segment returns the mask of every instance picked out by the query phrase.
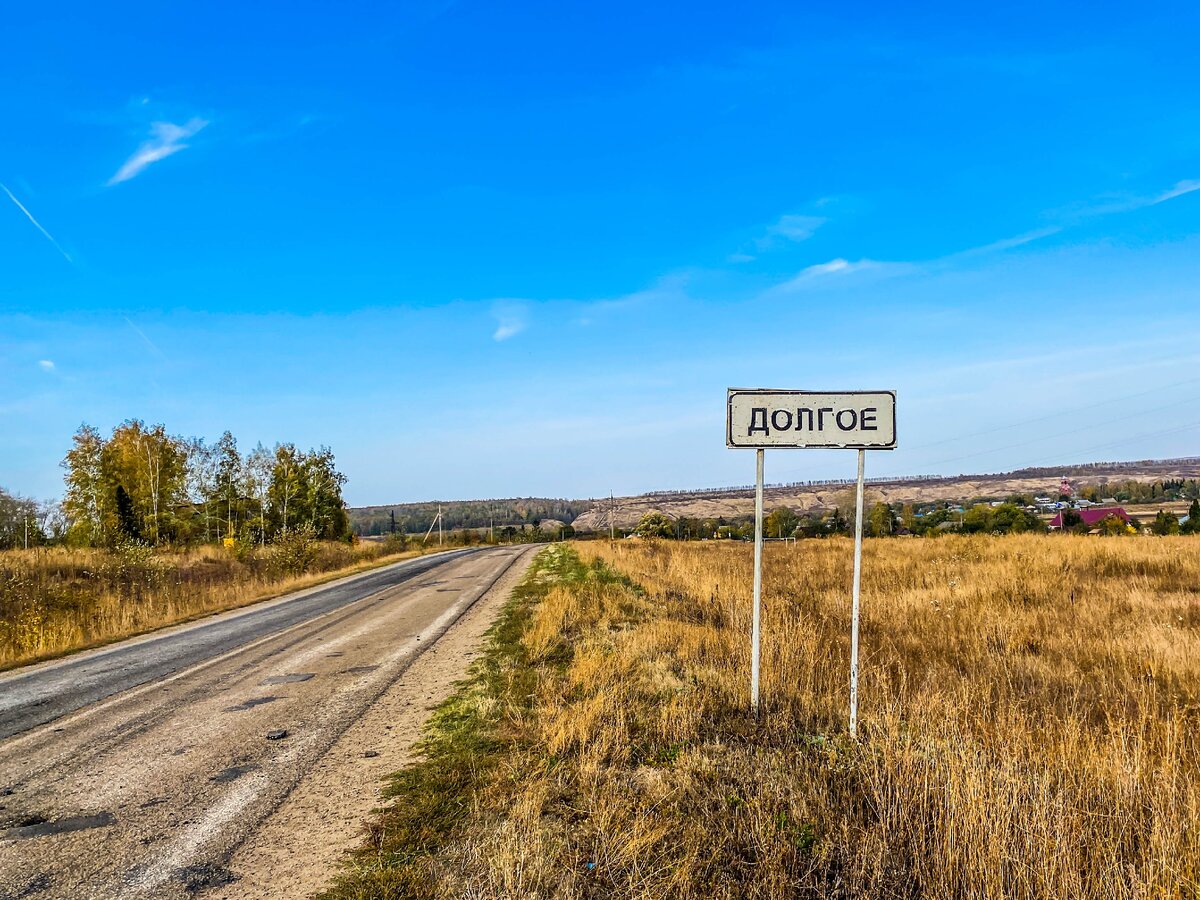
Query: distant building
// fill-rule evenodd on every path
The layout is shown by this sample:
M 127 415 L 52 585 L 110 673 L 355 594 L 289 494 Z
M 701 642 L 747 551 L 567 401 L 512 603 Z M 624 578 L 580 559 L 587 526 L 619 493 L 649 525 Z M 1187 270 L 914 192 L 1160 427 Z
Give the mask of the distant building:
M 1093 507 L 1077 510 L 1076 513 L 1084 524 L 1090 527 L 1094 527 L 1110 516 L 1114 516 L 1122 520 L 1127 524 L 1131 524 L 1131 518 L 1122 507 Z M 1052 518 L 1048 524 L 1051 529 L 1062 528 L 1062 521 L 1065 510 Z

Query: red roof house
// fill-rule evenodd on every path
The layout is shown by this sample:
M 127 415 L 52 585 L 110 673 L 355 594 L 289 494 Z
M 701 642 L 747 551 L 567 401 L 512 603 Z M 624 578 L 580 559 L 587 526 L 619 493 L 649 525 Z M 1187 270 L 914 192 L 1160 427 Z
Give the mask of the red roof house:
M 1095 527 L 1106 518 L 1113 516 L 1121 519 L 1127 524 L 1131 524 L 1131 518 L 1122 507 L 1094 507 L 1061 512 L 1049 521 L 1049 528 L 1062 528 L 1062 519 L 1064 512 L 1073 512 L 1077 514 L 1083 523 L 1090 527 Z

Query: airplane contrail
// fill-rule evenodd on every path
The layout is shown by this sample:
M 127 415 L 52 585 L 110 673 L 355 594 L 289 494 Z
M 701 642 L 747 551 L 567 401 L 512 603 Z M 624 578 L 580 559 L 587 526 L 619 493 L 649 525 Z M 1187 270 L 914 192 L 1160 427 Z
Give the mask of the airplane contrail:
M 167 357 L 150 339 L 147 335 L 128 318 L 129 317 L 122 317 L 127 324 L 146 344 L 153 352 L 157 356 L 165 360 Z
M 5 184 L 0 183 L 0 187 L 8 196 L 12 201 L 63 256 L 67 261 L 73 265 L 73 260 L 69 254 L 65 251 L 57 241 L 37 220 L 32 214 L 17 198 Z

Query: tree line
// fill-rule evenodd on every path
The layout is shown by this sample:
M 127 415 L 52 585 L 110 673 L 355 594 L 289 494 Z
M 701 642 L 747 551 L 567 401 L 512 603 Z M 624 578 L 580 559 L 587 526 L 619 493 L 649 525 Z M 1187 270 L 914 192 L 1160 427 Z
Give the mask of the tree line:
M 943 505 L 917 512 L 911 504 L 895 506 L 879 501 L 866 504 L 863 532 L 868 537 L 899 535 L 931 536 L 947 532 L 999 534 L 1044 533 L 1048 530 L 1045 522 L 1018 502 L 1010 500 L 994 506 L 989 503 L 978 503 L 961 509 Z M 632 533 L 645 537 L 658 537 L 684 540 L 707 539 L 752 540 L 755 532 L 752 517 L 673 518 L 655 510 L 644 515 Z M 764 516 L 764 535 L 767 539 L 820 537 L 853 534 L 855 511 L 840 504 L 836 508 L 800 514 L 786 506 L 777 507 Z M 1158 535 L 1200 535 L 1200 499 L 1193 499 L 1184 518 L 1160 509 L 1148 529 Z M 1115 514 L 1096 524 L 1086 524 L 1076 510 L 1063 510 L 1064 530 L 1085 533 L 1095 530 L 1108 535 L 1121 535 L 1136 531 L 1140 523 L 1133 518 L 1133 528 Z
M 169 435 L 162 424 L 149 427 L 140 420 L 131 419 L 118 425 L 107 439 L 87 423 L 79 428 L 63 461 L 66 489 L 61 505 L 64 540 L 78 546 L 110 546 L 127 539 L 158 545 L 238 540 L 266 544 L 282 534 L 301 530 L 316 538 L 343 539 L 350 533 L 342 489 L 347 478 L 336 469 L 333 453 L 328 447 L 303 452 L 290 442 L 268 448 L 259 443 L 247 454 L 240 453 L 235 437 L 228 430 L 215 442 Z
M 52 503 L 39 503 L 32 499 L 19 496 L 0 488 L 0 550 L 26 546 L 36 546 L 45 542 L 47 534 L 53 533 L 58 525 L 56 518 L 58 514 L 57 505 Z
M 434 522 L 440 506 L 442 514 L 442 524 L 445 529 L 495 529 L 497 533 L 504 527 L 539 526 L 543 520 L 554 520 L 570 524 L 584 511 L 593 505 L 592 501 L 545 498 L 513 498 L 509 499 L 405 503 L 392 505 L 354 508 L 349 510 L 351 528 L 358 536 L 375 536 L 391 533 L 393 513 L 397 532 L 424 533 Z

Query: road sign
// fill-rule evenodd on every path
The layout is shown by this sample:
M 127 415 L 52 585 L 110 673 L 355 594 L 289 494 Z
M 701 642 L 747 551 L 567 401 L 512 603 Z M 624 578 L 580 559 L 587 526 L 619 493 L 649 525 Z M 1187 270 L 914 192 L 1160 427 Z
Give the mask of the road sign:
M 896 448 L 895 391 L 853 391 L 831 392 L 730 388 L 727 393 L 727 447 L 756 449 L 755 533 L 751 665 L 751 707 L 757 716 L 759 706 L 764 463 L 765 448 L 858 449 L 854 556 L 853 561 L 849 732 L 856 737 L 860 597 L 865 458 L 865 450 Z
M 896 446 L 895 391 L 866 391 L 822 392 L 791 390 L 729 389 L 727 403 L 727 446 L 731 448 L 793 448 L 892 449 Z

